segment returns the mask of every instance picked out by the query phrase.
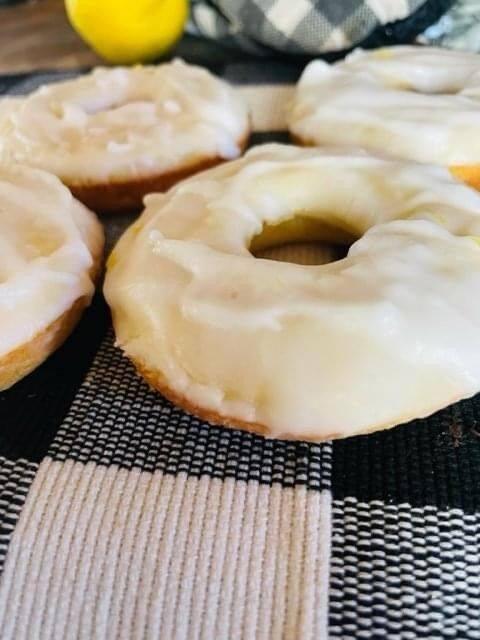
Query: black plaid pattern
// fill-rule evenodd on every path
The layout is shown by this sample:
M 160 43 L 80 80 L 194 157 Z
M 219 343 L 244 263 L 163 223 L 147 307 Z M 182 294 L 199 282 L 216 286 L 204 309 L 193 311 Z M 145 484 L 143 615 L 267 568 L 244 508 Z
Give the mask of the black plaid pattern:
M 480 512 L 480 394 L 472 399 L 457 403 L 425 419 L 419 420 L 385 431 L 380 431 L 367 437 L 362 436 L 334 442 L 334 497 L 341 498 L 352 496 L 363 502 L 378 500 L 397 504 L 408 503 L 413 506 L 433 505 L 439 509 L 460 508 L 466 513 Z
M 348 49 L 363 42 L 379 27 L 388 34 L 388 16 L 395 16 L 395 21 L 404 20 L 413 16 L 420 7 L 427 5 L 432 7 L 432 23 L 436 18 L 438 2 L 421 0 L 394 0 L 388 3 L 388 12 L 381 4 L 363 0 L 325 0 L 321 2 L 317 0 L 226 0 L 194 0 L 192 7 L 190 31 L 261 53 L 264 47 L 291 53 L 312 55 Z M 418 33 L 412 23 L 412 37 Z
M 39 465 L 23 459 L 13 461 L 0 456 L 0 574 L 2 570 L 10 538 L 17 522 L 29 488 Z
M 174 474 L 185 472 L 194 476 L 207 475 L 218 478 L 233 478 L 240 481 L 255 480 L 263 484 L 279 483 L 283 486 L 306 485 L 311 489 L 321 490 L 329 487 L 331 446 L 268 440 L 244 432 L 211 426 L 177 408 L 148 386 L 135 372 L 131 364 L 113 344 L 113 332 L 109 332 L 101 347 L 89 372 L 50 447 L 48 454 L 56 460 L 70 459 L 86 463 L 93 462 L 103 465 L 116 465 L 128 469 Z
M 330 588 L 330 638 L 337 640 L 355 640 L 359 638 L 386 638 L 390 640 L 406 640 L 448 638 L 463 640 L 478 640 L 480 636 L 480 514 L 468 515 L 458 509 L 441 511 L 433 507 L 413 507 L 408 504 L 386 504 L 382 501 L 361 502 L 354 498 L 347 498 L 342 501 L 335 501 L 333 507 L 333 531 Z

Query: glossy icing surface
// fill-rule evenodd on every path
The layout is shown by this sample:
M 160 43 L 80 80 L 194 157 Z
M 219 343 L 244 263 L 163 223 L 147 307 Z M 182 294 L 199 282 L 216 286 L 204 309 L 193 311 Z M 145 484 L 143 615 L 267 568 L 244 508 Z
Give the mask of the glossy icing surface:
M 95 216 L 71 196 L 67 188 L 55 177 L 42 171 L 17 165 L 10 166 L 0 165 L 0 357 L 29 341 L 67 311 L 78 298 L 93 295 L 94 287 L 91 277 L 91 270 L 103 247 L 103 231 Z
M 163 65 L 127 68 L 99 68 L 80 78 L 42 87 L 25 98 L 0 102 L 0 160 L 29 164 L 52 172 L 68 184 L 96 183 L 140 178 L 175 170 L 211 157 L 230 159 L 240 155 L 239 144 L 248 132 L 248 114 L 243 102 L 228 85 L 205 70 L 177 60 Z
M 355 146 L 412 160 L 449 166 L 480 164 L 480 55 L 427 47 L 399 46 L 371 51 L 356 50 L 344 61 L 331 65 L 319 60 L 311 62 L 304 71 L 298 84 L 289 117 L 289 128 L 298 139 L 307 144 Z
M 272 436 L 320 440 L 381 428 L 424 415 L 480 390 L 480 307 L 476 293 L 480 288 L 480 195 L 454 180 L 446 169 L 379 158 L 359 152 L 299 148 L 285 145 L 266 145 L 251 149 L 244 157 L 191 178 L 164 194 L 147 196 L 145 212 L 124 234 L 110 258 L 104 292 L 112 309 L 118 343 L 128 356 L 159 375 L 168 387 L 191 405 L 214 412 L 220 416 L 264 425 Z M 320 266 L 304 266 L 254 258 L 248 248 L 261 237 L 266 244 L 301 238 L 304 229 L 330 241 L 354 240 L 346 259 Z

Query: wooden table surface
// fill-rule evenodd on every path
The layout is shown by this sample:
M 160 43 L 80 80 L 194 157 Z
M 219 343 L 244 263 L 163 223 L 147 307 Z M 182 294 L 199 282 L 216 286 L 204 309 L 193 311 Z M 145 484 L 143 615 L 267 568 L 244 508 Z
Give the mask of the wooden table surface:
M 39 69 L 64 69 L 91 66 L 99 63 L 100 59 L 85 45 L 69 24 L 62 0 L 33 0 L 13 6 L 0 7 L 0 74 L 24 72 Z

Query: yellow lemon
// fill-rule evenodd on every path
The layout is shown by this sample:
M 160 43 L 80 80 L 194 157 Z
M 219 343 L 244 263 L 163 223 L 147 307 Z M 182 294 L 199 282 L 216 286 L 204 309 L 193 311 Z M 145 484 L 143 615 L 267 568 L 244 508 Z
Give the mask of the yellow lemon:
M 188 13 L 188 0 L 65 0 L 66 10 L 72 26 L 87 43 L 101 56 L 112 63 L 125 64 L 150 61 L 165 53 L 176 41 L 181 36 Z

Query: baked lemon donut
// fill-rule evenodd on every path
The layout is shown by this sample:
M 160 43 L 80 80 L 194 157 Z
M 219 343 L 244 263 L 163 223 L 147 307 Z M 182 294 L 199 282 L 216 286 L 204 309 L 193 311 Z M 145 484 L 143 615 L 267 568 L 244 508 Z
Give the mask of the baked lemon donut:
M 228 85 L 205 70 L 177 60 L 163 65 L 128 68 L 99 68 L 79 78 L 45 86 L 23 99 L 10 100 L 4 108 L 0 107 L 0 160 L 30 164 L 55 174 L 69 187 L 77 198 L 95 211 L 115 211 L 140 207 L 144 193 L 164 190 L 181 178 L 198 170 L 238 156 L 246 143 L 249 131 L 248 114 L 244 104 Z
M 240 159 L 190 178 L 165 194 L 147 195 L 145 212 L 122 236 L 108 261 L 105 294 L 113 313 L 117 342 L 147 380 L 175 403 L 213 422 L 244 428 L 274 437 L 318 441 L 373 431 L 423 416 L 480 390 L 480 305 L 476 293 L 480 288 L 480 195 L 454 179 L 444 168 L 374 157 L 361 152 L 313 149 L 274 144 L 256 147 Z M 353 242 L 345 259 L 320 266 L 304 266 L 254 258 L 249 249 L 313 237 L 332 242 Z
M 342 62 L 331 65 L 319 60 L 311 62 L 304 71 L 298 84 L 289 117 L 289 128 L 296 142 L 309 145 L 336 145 L 359 146 L 374 152 L 379 151 L 407 159 L 446 166 L 457 176 L 476 188 L 480 187 L 480 55 L 431 47 L 397 46 L 370 51 L 356 50 Z
M 74 198 L 56 177 L 42 171 L 18 165 L 0 165 L 0 390 L 6 389 L 35 368 L 66 338 L 90 301 L 94 290 L 93 281 L 99 270 L 103 243 L 103 231 L 95 216 Z

